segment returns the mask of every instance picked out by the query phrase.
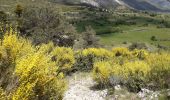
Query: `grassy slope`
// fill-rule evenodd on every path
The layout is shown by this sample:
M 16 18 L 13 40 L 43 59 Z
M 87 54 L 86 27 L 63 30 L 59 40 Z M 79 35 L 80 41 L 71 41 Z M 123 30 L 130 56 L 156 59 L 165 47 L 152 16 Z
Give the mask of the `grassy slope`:
M 158 43 L 162 45 L 169 46 L 170 46 L 170 41 L 151 41 L 150 37 L 155 36 L 159 39 L 169 39 L 170 37 L 170 29 L 166 28 L 163 28 L 159 29 L 155 27 L 151 26 L 147 27 L 143 27 L 129 26 L 122 26 L 122 28 L 129 28 L 128 30 L 124 30 L 124 32 L 122 33 L 116 33 L 101 35 L 102 39 L 102 42 L 109 45 L 110 44 L 114 43 L 119 44 L 120 44 L 126 41 L 127 42 L 139 42 L 152 43 L 156 45 L 158 45 Z
M 110 17 L 107 19 L 100 18 L 96 19 L 96 17 L 93 19 L 94 16 L 90 17 L 90 19 L 85 20 L 78 23 L 77 26 L 77 27 L 79 31 L 83 31 L 84 27 L 85 26 L 90 25 L 94 28 L 101 38 L 101 41 L 103 44 L 112 46 L 113 44 L 116 45 L 120 45 L 124 42 L 142 42 L 150 44 L 157 46 L 158 44 L 163 46 L 170 47 L 170 41 L 151 41 L 151 37 L 155 35 L 158 40 L 165 39 L 167 40 L 170 39 L 170 28 L 157 28 L 157 26 L 159 26 L 161 21 L 163 20 L 162 16 L 158 15 L 156 17 L 152 17 L 145 14 L 138 14 L 134 15 L 137 17 L 133 18 L 134 14 L 128 13 L 126 17 L 121 17 L 125 15 L 119 15 L 115 13 L 116 14 L 110 15 L 113 17 Z M 131 24 L 125 25 L 115 25 L 115 22 L 118 20 L 122 20 L 126 22 L 131 21 L 137 23 L 134 25 L 129 25 Z M 107 31 L 113 29 L 115 29 L 113 28 L 117 28 L 121 30 L 121 32 L 117 32 Z M 168 18 L 170 17 L 166 18 L 166 21 L 169 22 L 170 18 Z M 165 15 L 168 16 L 170 15 Z
M 158 27 L 160 21 L 166 16 L 168 16 L 165 21 L 170 21 L 170 19 L 169 15 L 163 15 L 165 14 L 155 16 L 153 17 L 143 13 L 135 13 L 128 10 L 122 11 L 118 10 L 117 12 L 111 13 L 103 12 L 97 9 L 90 9 L 85 7 L 69 5 L 57 4 L 53 3 L 53 7 L 60 8 L 62 12 L 67 13 L 73 12 L 77 12 L 81 15 L 78 15 L 77 19 L 75 19 L 76 14 L 74 17 L 71 17 L 72 21 L 77 23 L 73 24 L 78 28 L 76 29 L 80 32 L 84 31 L 84 27 L 90 25 L 94 28 L 101 38 L 101 42 L 105 45 L 112 46 L 113 44 L 116 45 L 121 45 L 123 41 L 124 42 L 142 42 L 150 44 L 156 45 L 160 44 L 165 46 L 170 47 L 170 41 L 154 41 L 154 42 L 150 40 L 151 36 L 156 36 L 156 38 L 161 39 L 170 39 L 170 28 L 157 28 L 157 25 Z M 31 0 L 17 0 L 0 0 L 1 9 L 3 10 L 12 11 L 17 3 L 25 4 L 30 4 L 30 1 Z M 128 25 L 115 25 L 115 23 L 119 20 L 120 20 L 126 23 L 127 21 L 131 21 L 136 23 L 136 25 L 126 24 Z M 115 27 L 121 30 L 121 32 L 114 32 Z M 40 1 L 35 0 L 37 1 L 35 2 L 31 2 L 31 3 L 36 4 Z M 2 6 L 7 5 L 9 6 L 4 7 Z M 71 18 L 70 17 L 69 14 L 67 17 Z M 144 25 L 147 24 L 148 26 Z

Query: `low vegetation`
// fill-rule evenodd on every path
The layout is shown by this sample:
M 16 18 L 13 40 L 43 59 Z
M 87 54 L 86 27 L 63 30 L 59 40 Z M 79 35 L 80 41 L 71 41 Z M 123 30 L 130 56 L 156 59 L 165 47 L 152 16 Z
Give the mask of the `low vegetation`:
M 169 35 L 170 28 L 170 18 L 169 14 L 160 14 L 145 12 L 137 12 L 127 9 L 119 12 L 119 10 L 115 8 L 115 10 L 108 10 L 97 8 L 75 5 L 70 5 L 69 2 L 67 4 L 57 3 L 52 0 L 44 0 L 44 3 L 40 0 L 7 0 L 3 0 L 3 6 L 0 5 L 0 25 L 0 100 L 62 100 L 65 92 L 68 88 L 67 77 L 76 71 L 91 73 L 93 79 L 97 84 L 98 88 L 111 89 L 117 85 L 127 88 L 130 92 L 135 93 L 140 91 L 145 88 L 155 91 L 166 90 L 170 88 L 170 43 Z
M 26 100 L 45 100 L 50 99 L 54 100 L 58 99 L 62 99 L 64 91 L 65 91 L 67 86 L 66 81 L 64 78 L 64 73 L 70 69 L 73 65 L 74 61 L 73 53 L 71 49 L 70 48 L 54 47 L 53 43 L 39 45 L 37 46 L 32 45 L 30 41 L 18 36 L 16 32 L 12 31 L 12 28 L 11 31 L 6 33 L 1 42 L 0 51 L 0 64 L 1 62 L 0 73 L 1 71 L 0 77 L 1 83 L 0 81 L 1 93 L 1 98 L 3 98 L 11 100 L 21 100 L 19 99 Z M 61 58 L 62 57 L 60 55 L 65 56 Z
M 156 89 L 158 90 L 170 88 L 169 84 L 170 80 L 169 78 L 170 74 L 170 53 L 165 51 L 159 52 L 148 52 L 147 50 L 139 49 L 130 50 L 127 48 L 113 48 L 112 50 L 108 50 L 101 48 L 89 48 L 82 50 L 74 50 L 70 48 L 64 47 L 55 47 L 53 43 L 43 44 L 35 46 L 28 40 L 18 36 L 16 32 L 11 28 L 9 32 L 8 30 L 1 41 L 0 52 L 0 61 L 1 65 L 0 69 L 1 73 L 1 80 L 0 84 L 1 90 L 1 98 L 17 100 L 23 99 L 26 100 L 35 99 L 39 100 L 50 99 L 54 100 L 58 99 L 62 99 L 64 91 L 67 89 L 67 83 L 65 79 L 65 75 L 74 69 L 82 71 L 92 71 L 93 75 L 93 79 L 102 86 L 108 86 L 113 85 L 120 84 L 127 87 L 130 91 L 137 92 L 144 88 Z
M 143 88 L 146 87 L 154 89 L 160 89 L 169 88 L 169 81 L 170 81 L 168 77 L 170 76 L 170 67 L 169 63 L 170 59 L 169 57 L 169 53 L 166 52 L 152 53 L 149 52 L 144 50 L 137 50 L 129 51 L 128 49 L 124 48 L 119 48 L 113 49 L 114 53 L 116 50 L 115 57 L 113 58 L 108 60 L 96 62 L 94 63 L 93 74 L 94 80 L 96 80 L 99 84 L 108 85 L 110 84 L 115 85 L 113 79 L 119 78 L 119 80 L 122 80 L 117 84 L 122 84 L 132 91 L 138 92 L 139 91 Z

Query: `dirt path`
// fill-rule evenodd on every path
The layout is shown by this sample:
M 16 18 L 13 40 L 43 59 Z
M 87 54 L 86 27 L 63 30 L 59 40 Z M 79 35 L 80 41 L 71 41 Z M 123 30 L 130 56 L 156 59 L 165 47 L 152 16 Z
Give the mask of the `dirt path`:
M 107 90 L 94 90 L 90 88 L 92 87 L 96 84 L 92 79 L 90 75 L 85 73 L 77 73 L 68 78 L 69 80 L 69 88 L 66 92 L 64 96 L 63 100 L 105 100 L 105 98 L 107 94 Z

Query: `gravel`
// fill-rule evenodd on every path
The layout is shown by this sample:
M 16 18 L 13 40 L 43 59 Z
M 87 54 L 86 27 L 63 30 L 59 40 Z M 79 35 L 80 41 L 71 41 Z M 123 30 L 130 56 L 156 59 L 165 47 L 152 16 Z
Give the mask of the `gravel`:
M 90 76 L 91 75 L 82 76 L 78 74 L 73 75 L 72 77 L 68 78 L 69 80 L 69 87 L 65 94 L 64 93 L 64 97 L 63 100 L 105 100 L 105 97 L 107 96 L 107 92 L 106 88 L 105 90 L 94 90 L 90 88 L 92 87 L 96 84 L 92 79 Z

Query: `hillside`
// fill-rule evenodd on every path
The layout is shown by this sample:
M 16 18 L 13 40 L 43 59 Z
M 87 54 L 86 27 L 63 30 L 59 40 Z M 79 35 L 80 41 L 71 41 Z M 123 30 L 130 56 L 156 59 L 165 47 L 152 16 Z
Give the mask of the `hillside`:
M 170 9 L 169 0 L 0 0 L 0 100 L 170 100 L 170 18 Z
M 85 4 L 90 5 L 96 7 L 112 8 L 114 8 L 118 6 L 125 6 L 132 9 L 141 10 L 149 11 L 164 12 L 170 12 L 170 1 L 166 0 L 53 0 L 53 1 L 65 3 L 74 4 Z
M 41 0 L 30 1 L 28 0 L 2 0 L 0 4 L 0 10 L 10 13 L 13 13 L 15 8 L 17 4 L 22 4 L 24 7 L 35 6 L 38 4 L 38 6 L 51 6 L 56 12 L 59 8 L 61 12 L 65 17 L 66 17 L 67 21 L 73 25 L 79 33 L 84 32 L 86 26 L 91 26 L 95 31 L 98 37 L 100 37 L 100 41 L 102 45 L 109 48 L 113 46 L 128 46 L 132 44 L 130 43 L 138 42 L 145 43 L 150 46 L 162 48 L 170 48 L 170 43 L 169 38 L 170 36 L 168 32 L 170 31 L 170 16 L 169 14 L 165 14 L 146 12 L 136 11 L 125 8 L 127 7 L 122 6 L 118 6 L 112 11 L 90 7 L 87 7 L 87 4 L 81 4 L 80 6 L 80 1 L 78 0 L 43 0 L 45 1 L 40 3 Z M 119 5 L 124 3 L 117 1 L 119 0 L 113 1 L 112 0 L 108 1 L 100 0 L 100 2 L 102 5 L 104 1 L 106 5 L 109 4 L 114 4 L 119 3 Z M 158 41 L 153 41 L 152 42 L 151 37 L 156 37 Z M 136 2 L 140 5 L 143 5 L 138 2 Z M 15 14 L 11 14 L 10 17 L 11 17 Z M 111 2 L 113 3 L 108 3 Z

